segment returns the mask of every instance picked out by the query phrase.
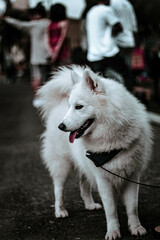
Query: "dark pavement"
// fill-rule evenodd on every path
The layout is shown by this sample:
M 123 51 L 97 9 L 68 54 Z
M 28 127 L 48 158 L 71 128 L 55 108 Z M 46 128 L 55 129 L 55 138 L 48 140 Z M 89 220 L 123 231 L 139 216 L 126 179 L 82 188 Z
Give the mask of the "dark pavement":
M 0 240 L 95 240 L 104 240 L 105 233 L 106 229 L 105 224 L 105 216 L 103 210 L 93 211 L 88 211 L 84 209 L 83 203 L 80 197 L 77 179 L 73 175 L 68 181 L 65 192 L 65 197 L 66 207 L 70 214 L 69 218 L 63 219 L 55 219 L 54 214 L 54 199 L 52 182 L 47 171 L 43 165 L 39 155 L 40 145 L 39 137 L 43 129 L 38 113 L 32 106 L 32 92 L 29 83 L 23 82 L 22 83 L 13 85 L 6 85 L 0 82 Z M 136 239 L 153 240 L 160 239 L 160 236 L 155 234 L 154 229 L 157 225 L 160 225 L 160 189 L 156 189 L 144 187 L 140 187 L 139 206 L 139 213 L 142 224 L 147 230 L 148 234 L 144 237 L 136 237 L 130 236 L 127 226 L 127 220 L 124 207 L 120 201 L 118 207 L 118 213 L 121 226 L 122 240 L 131 240 Z M 160 185 L 160 125 L 153 125 L 154 133 L 154 146 L 152 159 L 148 168 L 141 180 L 141 182 L 154 185 Z M 100 201 L 98 194 L 94 191 L 94 196 L 97 201 Z

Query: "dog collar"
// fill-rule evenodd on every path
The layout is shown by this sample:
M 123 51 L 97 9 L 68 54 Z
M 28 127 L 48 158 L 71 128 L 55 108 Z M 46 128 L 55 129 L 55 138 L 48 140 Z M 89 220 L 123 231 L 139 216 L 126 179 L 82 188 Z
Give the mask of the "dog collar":
M 96 167 L 100 167 L 111 160 L 112 159 L 123 149 L 121 148 L 122 149 L 118 149 L 112 150 L 109 152 L 93 153 L 89 151 L 86 152 L 86 157 L 87 157 L 94 163 Z

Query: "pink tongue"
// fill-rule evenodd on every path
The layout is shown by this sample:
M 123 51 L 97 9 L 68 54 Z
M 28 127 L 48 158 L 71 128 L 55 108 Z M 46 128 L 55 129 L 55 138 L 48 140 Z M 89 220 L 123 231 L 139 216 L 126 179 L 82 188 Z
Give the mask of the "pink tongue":
M 70 143 L 73 143 L 76 137 L 78 130 L 77 131 L 71 132 L 69 136 L 69 139 Z

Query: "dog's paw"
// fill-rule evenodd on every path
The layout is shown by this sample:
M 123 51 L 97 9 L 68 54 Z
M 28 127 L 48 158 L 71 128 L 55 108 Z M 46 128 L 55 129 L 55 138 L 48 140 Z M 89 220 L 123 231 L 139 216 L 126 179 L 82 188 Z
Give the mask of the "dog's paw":
M 132 235 L 141 236 L 145 235 L 147 233 L 145 228 L 141 226 L 137 226 L 139 227 L 130 228 L 131 232 Z
M 69 216 L 68 211 L 66 210 L 59 210 L 55 212 L 55 217 L 58 218 L 64 218 Z
M 116 240 L 121 238 L 121 235 L 119 230 L 111 230 L 113 231 L 108 231 L 105 237 L 105 240 Z
M 91 210 L 97 210 L 102 208 L 102 205 L 98 203 L 91 203 L 93 204 L 88 204 L 86 207 L 86 209 Z

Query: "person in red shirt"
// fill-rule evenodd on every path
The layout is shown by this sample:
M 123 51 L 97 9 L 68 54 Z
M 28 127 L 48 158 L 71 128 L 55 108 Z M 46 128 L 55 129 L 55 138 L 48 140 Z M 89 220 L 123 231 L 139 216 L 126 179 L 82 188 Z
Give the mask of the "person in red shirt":
M 70 53 L 68 41 L 67 37 L 68 23 L 67 17 L 66 14 L 66 9 L 64 5 L 60 4 L 55 4 L 51 6 L 50 13 L 50 19 L 51 21 L 48 28 L 48 40 L 51 53 L 51 62 L 53 66 L 59 66 L 68 64 L 71 62 L 70 59 Z

